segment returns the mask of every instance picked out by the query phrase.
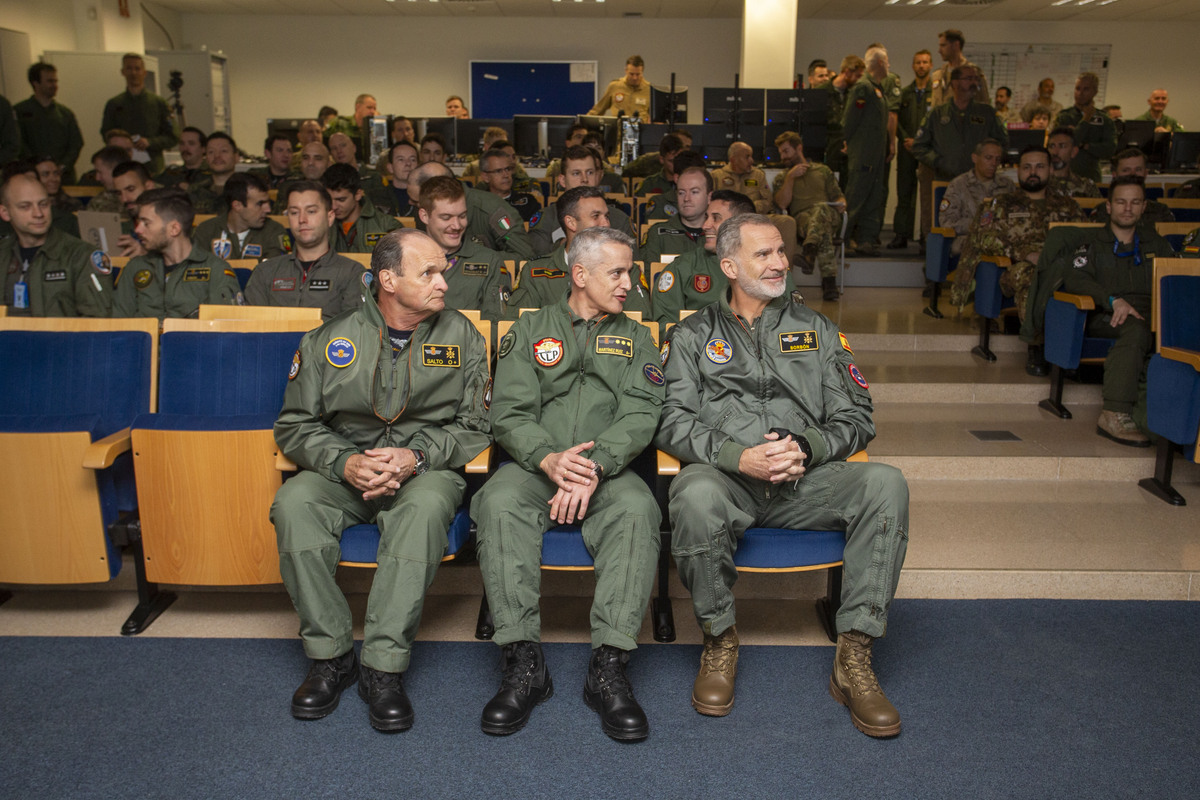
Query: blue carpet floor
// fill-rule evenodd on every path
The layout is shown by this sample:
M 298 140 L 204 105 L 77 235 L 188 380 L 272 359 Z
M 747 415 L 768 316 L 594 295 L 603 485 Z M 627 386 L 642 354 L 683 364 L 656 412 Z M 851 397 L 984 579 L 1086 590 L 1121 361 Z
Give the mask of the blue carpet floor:
M 630 675 L 652 723 L 650 740 L 620 745 L 605 737 L 581 697 L 587 645 L 546 646 L 557 694 L 537 710 L 525 731 L 502 739 L 479 732 L 479 711 L 498 685 L 497 648 L 489 643 L 420 643 L 406 682 L 418 716 L 413 730 L 388 736 L 369 729 L 364 705 L 351 689 L 334 715 L 318 722 L 293 721 L 287 704 L 307 665 L 297 641 L 86 638 L 0 638 L 0 658 L 6 677 L 0 691 L 0 798 L 467 798 L 1033 798 L 1200 797 L 1200 603 L 1013 601 L 902 601 L 893 608 L 890 635 L 875 646 L 880 681 L 902 713 L 904 728 L 899 738 L 877 742 L 857 732 L 826 690 L 833 650 L 825 647 L 742 647 L 736 709 L 723 720 L 699 716 L 688 703 L 699 647 L 646 645 L 634 654 Z

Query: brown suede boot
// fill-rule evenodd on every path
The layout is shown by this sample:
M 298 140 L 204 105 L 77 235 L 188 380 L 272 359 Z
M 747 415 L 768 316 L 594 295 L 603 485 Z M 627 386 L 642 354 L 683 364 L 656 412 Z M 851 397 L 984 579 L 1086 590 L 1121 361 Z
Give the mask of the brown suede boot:
M 829 688 L 831 696 L 837 701 L 850 709 L 851 719 L 856 728 L 868 736 L 880 738 L 898 735 L 901 727 L 899 713 L 883 693 L 871 666 L 872 637 L 858 631 L 839 634 L 833 671 L 830 680 Z
M 718 636 L 705 635 L 700 669 L 693 687 L 692 705 L 701 714 L 712 716 L 724 716 L 730 713 L 733 706 L 739 642 L 735 628 L 731 626 Z

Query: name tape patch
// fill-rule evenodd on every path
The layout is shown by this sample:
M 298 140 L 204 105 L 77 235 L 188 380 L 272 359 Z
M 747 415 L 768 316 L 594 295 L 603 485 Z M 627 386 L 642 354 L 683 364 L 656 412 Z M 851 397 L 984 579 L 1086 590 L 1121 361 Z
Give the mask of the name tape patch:
M 422 348 L 422 362 L 423 366 L 457 368 L 461 367 L 460 354 L 460 349 L 458 345 L 424 344 Z

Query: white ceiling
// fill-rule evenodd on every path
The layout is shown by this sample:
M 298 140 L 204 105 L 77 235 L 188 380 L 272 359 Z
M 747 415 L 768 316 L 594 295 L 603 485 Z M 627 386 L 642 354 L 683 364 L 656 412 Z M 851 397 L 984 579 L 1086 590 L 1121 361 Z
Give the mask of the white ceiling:
M 157 4 L 182 13 L 228 14 L 386 15 L 437 17 L 486 16 L 572 18 L 616 18 L 636 14 L 649 18 L 741 18 L 743 0 L 607 0 L 603 3 L 544 0 L 406 0 L 324 0 L 154 0 Z M 912 6 L 907 0 L 888 6 L 881 0 L 798 0 L 799 19 L 946 20 L 1014 21 L 1091 21 L 1200 22 L 1199 0 L 1120 0 L 1101 7 L 1102 0 L 1073 0 L 1059 7 L 1051 6 L 1052 0 L 949 0 L 930 8 L 928 0 Z

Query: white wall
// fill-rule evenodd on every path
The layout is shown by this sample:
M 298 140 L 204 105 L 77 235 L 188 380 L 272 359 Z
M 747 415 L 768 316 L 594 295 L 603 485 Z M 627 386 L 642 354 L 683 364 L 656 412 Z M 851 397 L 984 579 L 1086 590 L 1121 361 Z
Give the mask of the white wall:
M 74 5 L 72 0 L 0 0 L 0 26 L 29 34 L 32 57 L 36 61 L 44 50 L 75 50 L 77 46 L 74 18 Z M 10 100 L 24 99 L 24 96 Z
M 667 84 L 672 69 L 678 73 L 677 82 L 696 88 L 692 100 L 692 121 L 700 122 L 700 86 L 731 85 L 740 57 L 740 20 L 591 20 L 586 27 L 587 42 L 581 42 L 578 22 L 490 17 L 452 23 L 428 19 L 400 20 L 393 17 L 333 17 L 233 16 L 184 14 L 183 25 L 187 47 L 223 51 L 229 58 L 234 135 L 249 152 L 264 135 L 266 117 L 312 117 L 324 103 L 350 115 L 355 95 L 366 91 L 375 95 L 381 112 L 414 115 L 444 114 L 444 99 L 451 94 L 467 95 L 470 60 L 598 60 L 600 92 L 609 80 L 621 76 L 627 56 L 640 52 L 647 60 L 646 76 L 655 84 Z

